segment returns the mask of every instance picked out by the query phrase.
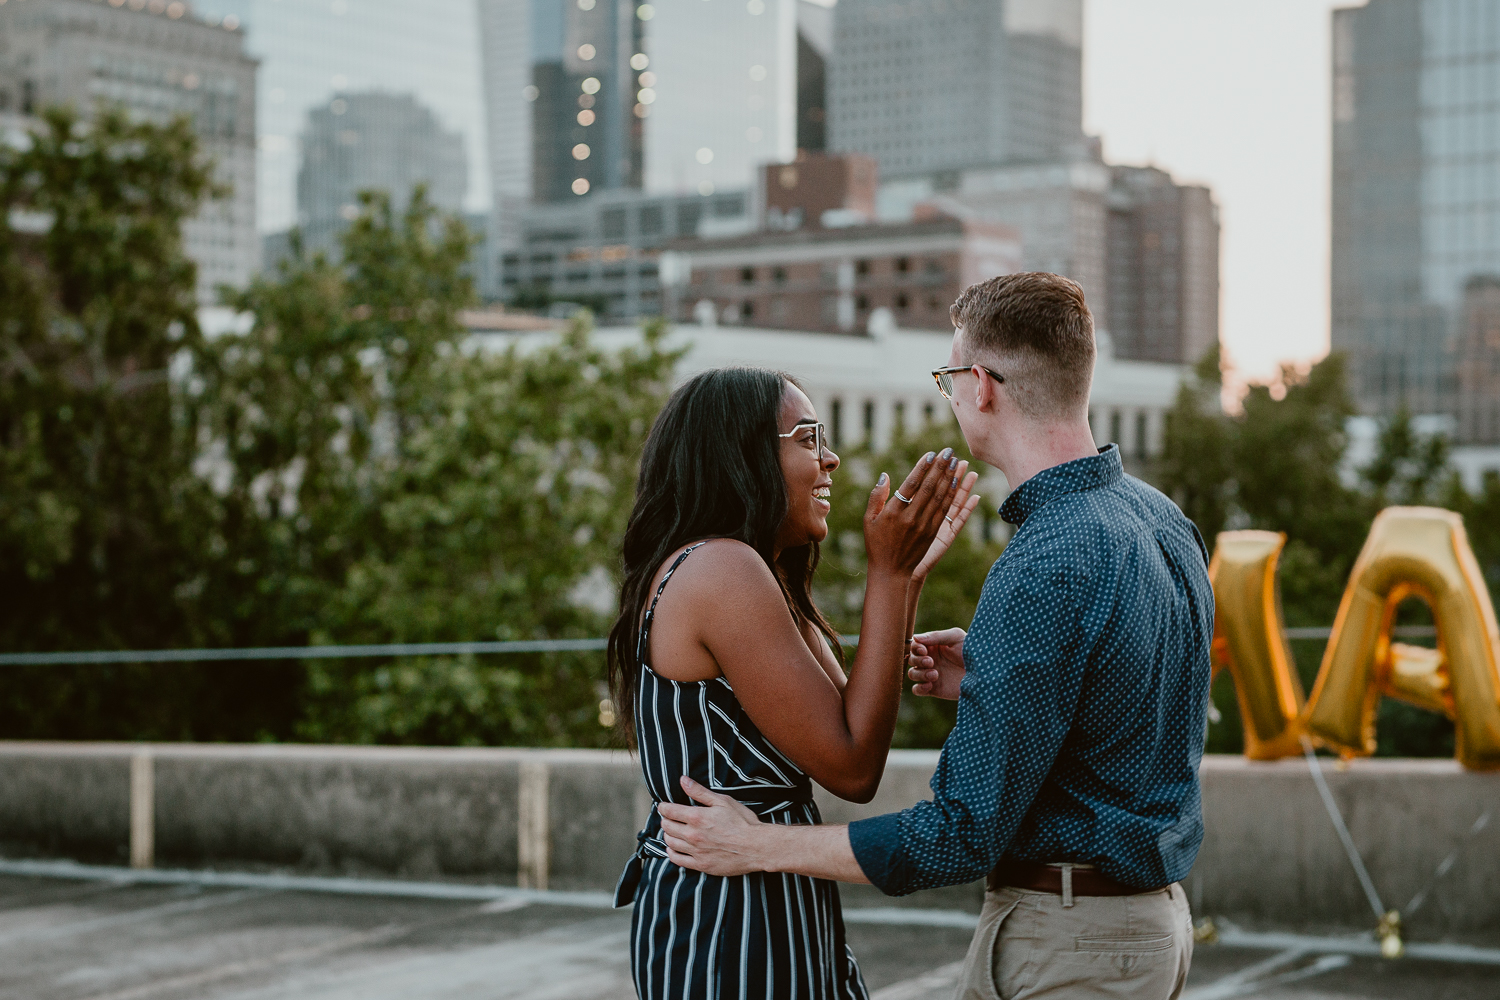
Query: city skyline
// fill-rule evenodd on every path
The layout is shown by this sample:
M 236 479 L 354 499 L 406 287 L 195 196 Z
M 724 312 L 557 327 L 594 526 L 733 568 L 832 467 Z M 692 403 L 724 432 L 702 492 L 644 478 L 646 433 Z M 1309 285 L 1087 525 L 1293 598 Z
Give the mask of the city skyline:
M 1215 189 L 1224 211 L 1224 342 L 1240 378 L 1274 376 L 1277 359 L 1309 361 L 1328 351 L 1328 86 L 1329 12 L 1337 0 L 1270 0 L 1251 9 L 1196 4 L 1188 0 L 1086 0 L 1083 24 L 1085 130 L 1101 137 L 1110 162 L 1162 166 L 1182 181 L 1207 183 Z M 378 80 L 344 72 L 347 90 L 373 85 L 413 94 L 436 109 L 448 127 L 464 132 L 470 165 L 467 211 L 485 210 L 490 203 L 488 153 L 479 88 L 478 32 L 470 0 L 447 0 L 414 35 L 386 17 L 360 29 L 389 3 L 358 0 L 304 6 L 279 0 L 207 0 L 195 7 L 202 15 L 238 12 L 246 22 L 248 48 L 262 58 L 260 94 L 259 216 L 261 232 L 283 229 L 295 217 L 296 137 L 312 97 L 296 100 L 278 74 L 269 34 L 291 40 L 298 32 L 319 39 L 319 52 L 357 53 L 365 34 L 378 27 L 388 38 L 379 51 L 423 40 L 423 52 L 441 47 L 427 37 L 468 39 L 451 53 L 445 73 L 474 77 L 472 100 L 448 88 L 434 100 L 431 87 L 407 80 L 419 60 L 386 59 Z M 325 103 L 335 91 L 332 64 L 312 82 Z M 1267 63 L 1280 69 L 1252 87 L 1245 84 Z M 340 44 L 328 26 L 343 26 L 347 41 Z M 456 96 L 467 110 L 451 113 Z

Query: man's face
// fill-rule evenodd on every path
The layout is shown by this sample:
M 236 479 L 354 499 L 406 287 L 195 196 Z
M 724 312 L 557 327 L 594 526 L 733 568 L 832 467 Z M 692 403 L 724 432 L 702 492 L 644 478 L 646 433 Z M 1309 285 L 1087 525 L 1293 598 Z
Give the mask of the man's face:
M 974 404 L 974 377 L 971 373 L 954 373 L 953 397 L 948 402 L 965 436 L 965 440 L 969 443 L 969 429 L 965 422 L 977 415 Z M 947 367 L 955 367 L 965 364 L 962 328 L 956 328 L 950 346 L 950 352 Z

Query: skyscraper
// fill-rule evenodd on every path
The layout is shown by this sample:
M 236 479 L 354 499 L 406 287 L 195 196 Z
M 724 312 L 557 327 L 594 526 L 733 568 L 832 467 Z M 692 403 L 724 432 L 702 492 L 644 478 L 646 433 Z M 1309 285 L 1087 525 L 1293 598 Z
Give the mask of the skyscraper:
M 244 32 L 246 48 L 259 62 L 257 121 L 260 188 L 259 227 L 262 232 L 286 230 L 297 218 L 297 179 L 303 158 L 297 139 L 312 108 L 326 107 L 336 94 L 377 90 L 409 94 L 436 114 L 445 129 L 464 136 L 470 178 L 464 206 L 474 212 L 488 207 L 485 130 L 474 0 L 209 0 L 197 0 L 191 6 L 204 17 L 235 17 Z
M 877 157 L 883 177 L 900 177 L 982 165 L 1066 160 L 1083 153 L 1081 81 L 1082 0 L 841 0 L 835 9 L 834 53 L 829 66 L 829 149 L 864 153 Z
M 1208 187 L 1176 184 L 1168 173 L 1153 167 L 1111 167 L 1112 181 L 1107 197 L 1106 271 L 1108 288 L 1104 315 L 1096 317 L 1112 336 L 1115 354 L 1122 359 L 1176 363 L 1195 363 L 1219 341 L 1219 210 Z
M 244 53 L 243 36 L 233 24 L 199 19 L 182 3 L 116 4 L 85 0 L 33 0 L 27 3 L 0 4 L 0 110 L 11 108 L 29 114 L 51 104 L 71 104 L 87 114 L 101 101 L 119 103 L 136 115 L 161 122 L 180 114 L 191 118 L 204 152 L 216 161 L 216 179 L 233 189 L 228 199 L 209 203 L 183 226 L 184 250 L 198 264 L 198 300 L 214 303 L 219 284 L 243 285 L 259 265 L 259 243 L 255 233 L 256 191 L 255 134 L 255 62 Z
M 1465 415 L 1457 427 L 1460 441 L 1500 441 L 1500 396 L 1460 400 L 1464 393 L 1488 392 L 1493 379 L 1459 380 L 1459 363 L 1473 364 L 1476 345 L 1463 331 L 1490 310 L 1486 279 L 1500 274 L 1500 109 L 1493 66 L 1500 57 L 1500 12 L 1493 0 L 1371 0 L 1366 6 L 1333 12 L 1331 345 L 1350 356 L 1353 389 L 1361 409 L 1377 416 L 1404 406 L 1414 411 Z
M 515 231 L 505 220 L 524 202 L 564 201 L 602 190 L 640 188 L 651 194 L 710 193 L 717 188 L 749 188 L 759 162 L 793 157 L 796 146 L 796 0 L 750 0 L 745 4 L 696 0 L 479 0 L 494 192 L 501 229 Z
M 761 162 L 792 160 L 796 151 L 797 69 L 797 0 L 660 0 L 647 24 L 645 42 L 654 75 L 654 101 L 644 122 L 645 190 L 660 193 L 710 193 L 716 189 L 751 187 Z
M 484 94 L 491 145 L 491 178 L 495 200 L 551 202 L 568 200 L 591 191 L 640 186 L 642 122 L 635 109 L 647 107 L 638 100 L 638 91 L 648 89 L 636 74 L 651 74 L 640 43 L 645 25 L 630 0 L 479 0 L 478 11 L 484 58 Z
M 459 211 L 468 185 L 466 154 L 462 135 L 445 130 L 433 112 L 408 95 L 369 92 L 336 95 L 330 102 L 309 112 L 301 138 L 302 162 L 298 176 L 298 222 L 310 247 L 327 250 L 335 247 L 337 234 L 358 214 L 357 197 L 361 190 L 374 189 L 388 192 L 397 213 L 405 209 L 415 184 L 425 184 L 432 204 L 453 214 Z

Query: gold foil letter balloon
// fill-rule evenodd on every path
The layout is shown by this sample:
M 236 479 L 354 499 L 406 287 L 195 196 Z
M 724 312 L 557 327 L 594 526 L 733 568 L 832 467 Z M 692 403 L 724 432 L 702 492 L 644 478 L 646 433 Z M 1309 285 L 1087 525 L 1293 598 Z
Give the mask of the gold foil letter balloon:
M 1351 757 L 1375 752 L 1375 719 L 1381 696 L 1391 696 L 1448 716 L 1456 722 L 1456 758 L 1469 769 L 1500 768 L 1500 640 L 1493 606 L 1458 514 L 1436 508 L 1390 508 L 1378 514 L 1348 582 L 1311 698 L 1306 701 L 1285 638 L 1275 574 L 1285 535 L 1261 531 L 1221 532 L 1210 568 L 1216 605 L 1213 672 L 1227 667 L 1233 675 L 1245 733 L 1245 754 L 1253 760 L 1268 760 L 1300 753 L 1304 734 Z M 1395 609 L 1412 595 L 1427 601 L 1437 622 L 1437 650 L 1390 642 Z
M 1263 531 L 1232 531 L 1219 534 L 1209 572 L 1215 599 L 1215 634 L 1212 647 L 1213 675 L 1228 667 L 1233 677 L 1244 730 L 1245 754 L 1252 760 L 1270 760 L 1300 752 L 1298 719 L 1304 704 L 1303 689 L 1294 668 L 1282 623 L 1276 576 L 1277 561 L 1285 542 L 1285 534 Z
M 1449 715 L 1455 722 L 1457 759 L 1468 769 L 1500 768 L 1500 632 L 1488 591 L 1457 513 L 1426 507 L 1392 507 L 1379 513 L 1351 574 L 1303 723 L 1308 733 L 1347 755 L 1368 755 L 1375 751 L 1375 716 L 1382 693 Z M 1438 649 L 1430 650 L 1390 642 L 1390 631 L 1397 605 L 1410 596 L 1419 596 L 1431 607 L 1437 625 Z

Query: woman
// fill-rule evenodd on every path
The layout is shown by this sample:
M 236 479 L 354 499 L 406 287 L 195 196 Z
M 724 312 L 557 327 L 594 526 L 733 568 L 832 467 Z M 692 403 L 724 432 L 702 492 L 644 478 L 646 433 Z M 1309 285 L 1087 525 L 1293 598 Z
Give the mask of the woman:
M 838 636 L 811 600 L 811 580 L 827 525 L 832 472 L 840 461 L 827 447 L 812 404 L 788 376 L 760 369 L 722 369 L 702 373 L 677 390 L 659 416 L 645 445 L 635 505 L 625 536 L 621 611 L 610 637 L 610 681 L 622 727 L 633 733 L 652 798 L 691 805 L 679 782 L 684 775 L 741 801 L 769 823 L 819 823 L 810 778 L 841 797 L 863 802 L 874 796 L 886 761 L 900 697 L 902 663 L 921 582 L 978 503 L 968 496 L 975 477 L 946 450 L 925 456 L 894 495 L 883 472 L 871 494 L 864 525 L 869 568 L 858 652 L 846 681 L 837 656 Z M 632 966 L 640 998 L 758 997 L 863 998 L 868 994 L 846 945 L 836 884 L 799 876 L 761 873 L 721 879 L 669 863 L 654 810 L 616 892 L 616 906 L 634 902 Z

